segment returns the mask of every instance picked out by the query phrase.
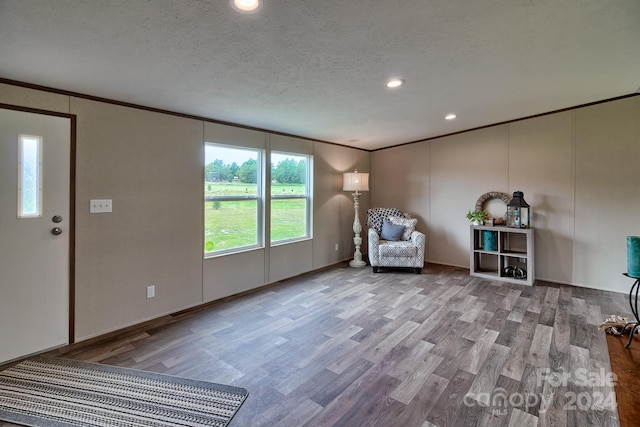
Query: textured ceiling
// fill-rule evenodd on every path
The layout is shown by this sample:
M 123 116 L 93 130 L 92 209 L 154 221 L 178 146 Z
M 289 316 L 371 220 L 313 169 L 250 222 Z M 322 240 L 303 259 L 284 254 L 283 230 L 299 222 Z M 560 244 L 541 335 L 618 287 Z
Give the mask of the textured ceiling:
M 86 0 L 0 0 L 0 77 L 71 91 L 367 149 L 390 146 L 634 93 L 640 88 L 640 0 L 266 0 L 257 14 L 240 14 L 231 8 L 227 0 Z M 403 78 L 407 83 L 398 89 L 387 89 L 383 84 L 391 77 Z M 459 118 L 445 122 L 444 115 L 453 111 Z

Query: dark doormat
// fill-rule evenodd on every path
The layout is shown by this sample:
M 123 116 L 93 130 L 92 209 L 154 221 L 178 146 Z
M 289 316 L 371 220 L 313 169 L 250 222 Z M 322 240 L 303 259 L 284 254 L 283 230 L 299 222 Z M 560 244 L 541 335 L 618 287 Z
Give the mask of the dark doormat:
M 0 372 L 0 420 L 30 426 L 147 426 L 227 426 L 248 395 L 247 389 L 108 365 L 45 357 L 34 357 Z

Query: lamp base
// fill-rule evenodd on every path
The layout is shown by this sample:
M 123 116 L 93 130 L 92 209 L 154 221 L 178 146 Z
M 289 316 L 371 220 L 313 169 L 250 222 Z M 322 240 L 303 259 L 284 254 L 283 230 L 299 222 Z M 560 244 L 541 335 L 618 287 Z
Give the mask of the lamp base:
M 352 267 L 361 268 L 359 267 L 364 267 L 367 265 L 365 261 L 359 260 L 354 259 L 349 262 L 349 265 Z
M 360 193 L 357 191 L 353 193 L 354 207 L 355 214 L 354 217 L 353 230 L 355 235 L 353 240 L 355 248 L 354 257 L 349 263 L 350 266 L 358 268 L 366 266 L 366 262 L 362 261 L 362 254 L 360 250 L 360 247 L 362 243 L 362 238 L 360 237 L 360 233 L 362 230 L 361 224 L 359 218 L 359 199 Z

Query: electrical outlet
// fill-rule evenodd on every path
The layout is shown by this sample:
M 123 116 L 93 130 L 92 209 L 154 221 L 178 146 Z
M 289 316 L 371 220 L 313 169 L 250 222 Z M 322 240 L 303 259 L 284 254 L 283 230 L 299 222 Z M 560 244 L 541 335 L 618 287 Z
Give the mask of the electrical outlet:
M 112 212 L 112 199 L 90 199 L 90 213 L 108 213 Z
M 339 245 L 337 242 L 335 245 L 335 250 L 336 252 L 339 251 Z
M 146 287 L 146 293 L 147 299 L 154 298 L 155 296 L 155 285 L 151 285 Z

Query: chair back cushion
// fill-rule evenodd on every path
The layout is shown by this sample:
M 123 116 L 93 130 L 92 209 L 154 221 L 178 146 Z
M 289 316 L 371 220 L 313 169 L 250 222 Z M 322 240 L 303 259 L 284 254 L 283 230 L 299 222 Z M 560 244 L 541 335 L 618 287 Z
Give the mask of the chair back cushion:
M 384 208 L 376 207 L 367 210 L 367 225 L 371 228 L 375 229 L 379 235 L 381 232 L 384 219 L 393 216 L 402 217 L 403 215 L 398 209 L 394 208 Z
M 390 216 L 389 219 L 390 222 L 396 225 L 404 227 L 402 238 L 404 240 L 410 240 L 413 232 L 417 224 L 417 219 L 405 216 L 400 217 L 396 216 Z

